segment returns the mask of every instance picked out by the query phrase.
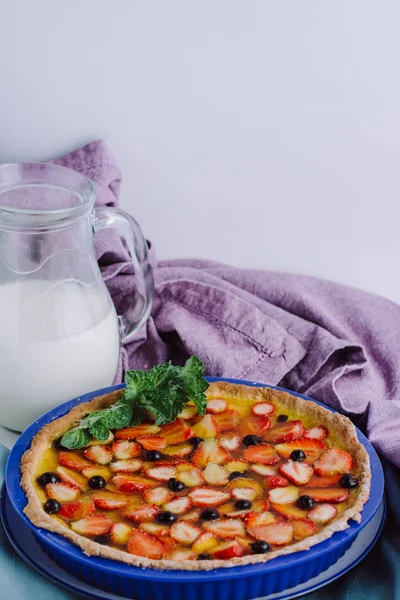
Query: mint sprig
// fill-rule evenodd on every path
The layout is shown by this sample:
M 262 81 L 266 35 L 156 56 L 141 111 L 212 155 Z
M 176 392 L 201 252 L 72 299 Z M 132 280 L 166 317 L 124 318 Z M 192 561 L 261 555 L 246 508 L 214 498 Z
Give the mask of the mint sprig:
M 145 417 L 146 413 L 155 420 L 156 424 L 163 425 L 175 420 L 189 400 L 193 402 L 197 409 L 199 415 L 204 415 L 206 407 L 206 399 L 205 394 L 208 384 L 204 378 L 204 364 L 195 356 L 191 356 L 183 367 L 173 365 L 169 362 L 156 366 L 149 371 L 127 371 L 125 378 L 126 387 L 122 398 L 113 405 L 105 409 L 90 413 L 79 422 L 77 426 L 66 433 L 61 440 L 61 445 L 69 449 L 78 449 L 87 445 L 92 437 L 101 441 L 107 440 L 111 429 L 120 429 L 127 426 L 139 424 Z

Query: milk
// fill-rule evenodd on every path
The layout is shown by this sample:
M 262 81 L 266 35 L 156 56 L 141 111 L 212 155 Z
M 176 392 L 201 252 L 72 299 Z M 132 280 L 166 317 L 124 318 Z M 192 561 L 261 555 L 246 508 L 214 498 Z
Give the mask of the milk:
M 111 385 L 115 376 L 119 355 L 119 334 L 117 317 L 107 292 L 104 288 L 86 287 L 75 281 L 25 281 L 0 285 L 0 424 L 20 432 L 42 414 L 60 403 L 92 390 Z

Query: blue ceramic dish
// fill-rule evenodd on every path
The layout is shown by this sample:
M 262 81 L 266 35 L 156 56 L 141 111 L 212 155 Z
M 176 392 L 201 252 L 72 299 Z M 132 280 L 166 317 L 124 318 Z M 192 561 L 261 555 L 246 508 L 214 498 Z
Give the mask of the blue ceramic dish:
M 337 561 L 351 546 L 362 529 L 369 523 L 382 501 L 384 486 L 383 472 L 376 452 L 362 433 L 358 431 L 358 437 L 369 453 L 371 464 L 372 480 L 370 497 L 364 507 L 360 524 L 352 522 L 347 530 L 335 533 L 332 537 L 308 550 L 277 558 L 267 563 L 220 569 L 205 572 L 167 571 L 140 568 L 97 557 L 88 557 L 76 546 L 61 536 L 35 526 L 24 515 L 23 510 L 27 503 L 25 495 L 20 486 L 19 468 L 22 455 L 29 448 L 33 436 L 47 423 L 64 415 L 78 402 L 86 402 L 97 396 L 124 387 L 120 385 L 98 390 L 66 403 L 47 413 L 27 428 L 17 441 L 10 454 L 6 469 L 6 484 L 9 497 L 13 507 L 30 528 L 39 544 L 51 559 L 78 578 L 98 588 L 123 596 L 140 600 L 230 600 L 249 600 L 288 589 L 322 573 Z M 265 386 L 258 383 L 224 378 L 220 380 L 256 386 Z M 304 395 L 293 394 L 312 401 Z M 208 378 L 210 382 L 220 378 Z

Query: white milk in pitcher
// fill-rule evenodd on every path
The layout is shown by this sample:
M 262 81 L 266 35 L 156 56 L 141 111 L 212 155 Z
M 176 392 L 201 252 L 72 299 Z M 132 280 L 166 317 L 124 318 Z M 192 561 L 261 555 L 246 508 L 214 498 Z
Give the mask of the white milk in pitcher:
M 0 286 L 0 309 L 2 316 L 2 327 L 0 333 L 0 424 L 20 432 L 42 414 L 59 404 L 86 392 L 111 385 L 116 373 L 119 355 L 119 334 L 117 317 L 106 290 L 87 288 L 76 282 L 54 281 L 23 281 Z

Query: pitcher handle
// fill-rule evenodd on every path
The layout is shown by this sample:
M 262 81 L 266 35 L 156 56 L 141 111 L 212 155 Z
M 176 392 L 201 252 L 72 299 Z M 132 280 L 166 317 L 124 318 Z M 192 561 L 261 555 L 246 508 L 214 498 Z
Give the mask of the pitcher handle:
M 147 243 L 139 226 L 135 219 L 123 210 L 112 207 L 102 207 L 94 209 L 94 216 L 93 229 L 94 233 L 106 228 L 117 228 L 123 236 L 127 244 L 134 269 L 136 284 L 136 295 L 130 306 L 124 314 L 118 316 L 122 343 L 129 342 L 135 334 L 147 320 L 151 312 L 154 284 Z

